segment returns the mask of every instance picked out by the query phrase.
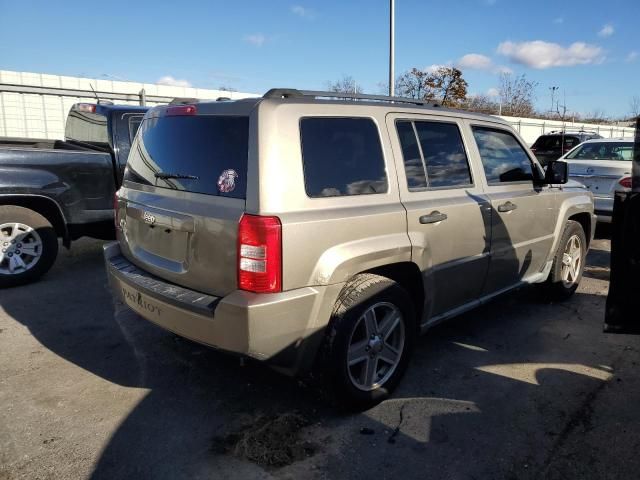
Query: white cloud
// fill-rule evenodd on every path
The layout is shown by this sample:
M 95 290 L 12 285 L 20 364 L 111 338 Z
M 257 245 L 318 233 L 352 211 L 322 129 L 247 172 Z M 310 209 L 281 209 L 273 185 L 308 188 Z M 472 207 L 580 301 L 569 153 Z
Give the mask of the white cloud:
M 311 19 L 315 18 L 315 11 L 311 9 L 304 7 L 300 5 L 294 5 L 292 6 L 291 7 L 291 12 L 296 15 L 303 18 Z
M 491 88 L 487 90 L 486 95 L 490 97 L 498 97 L 499 95 L 499 90 L 496 88 Z
M 553 19 L 553 23 L 556 24 L 563 24 L 564 22 L 564 18 L 562 17 L 557 17 Z
M 465 55 L 458 60 L 457 64 L 460 68 L 464 68 L 482 70 L 489 70 L 493 68 L 493 64 L 492 60 L 488 57 L 481 54 L 471 53 Z
M 631 63 L 635 62 L 638 58 L 639 54 L 637 51 L 632 51 L 626 56 L 625 60 L 627 63 Z
M 443 68 L 449 67 L 451 65 L 433 64 L 432 65 L 425 67 L 424 70 L 425 72 L 432 73 L 436 72 L 438 69 Z
M 512 70 L 504 66 L 495 65 L 493 61 L 488 57 L 484 55 L 475 53 L 471 53 L 465 55 L 458 60 L 456 64 L 460 69 L 470 69 L 488 71 L 495 73 L 512 73 Z
M 508 58 L 512 61 L 536 69 L 545 69 L 553 67 L 559 67 L 601 63 L 605 58 L 603 49 L 595 45 L 588 44 L 581 42 L 576 42 L 567 47 L 564 47 L 558 44 L 537 40 L 535 41 L 517 43 L 509 41 L 500 43 L 497 50 L 498 53 Z
M 598 33 L 598 37 L 599 36 L 603 38 L 609 37 L 613 35 L 615 31 L 614 27 L 609 23 L 606 23 Z
M 263 34 L 259 33 L 255 33 L 255 34 L 246 35 L 244 38 L 245 41 L 257 47 L 261 47 L 266 41 L 267 40 L 265 36 Z
M 184 79 L 177 79 L 172 76 L 168 75 L 164 76 L 157 80 L 156 84 L 164 85 L 180 87 L 190 87 L 192 86 L 190 82 Z

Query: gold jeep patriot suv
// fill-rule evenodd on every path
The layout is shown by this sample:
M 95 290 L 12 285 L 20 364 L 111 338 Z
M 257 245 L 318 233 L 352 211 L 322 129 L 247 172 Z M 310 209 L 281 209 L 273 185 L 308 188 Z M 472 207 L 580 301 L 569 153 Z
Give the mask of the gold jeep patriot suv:
M 105 259 L 113 293 L 142 317 L 177 334 L 218 349 L 264 361 L 279 370 L 294 376 L 317 371 L 325 389 L 345 404 L 364 407 L 384 398 L 394 389 L 406 369 L 415 337 L 439 322 L 469 310 L 498 295 L 526 284 L 539 283 L 554 298 L 567 298 L 577 289 L 595 226 L 592 196 L 586 189 L 568 186 L 566 163 L 550 162 L 545 171 L 510 125 L 495 117 L 453 110 L 413 99 L 276 89 L 259 98 L 230 101 L 173 104 L 152 108 L 145 116 L 133 144 L 115 206 L 118 241 L 105 246 Z

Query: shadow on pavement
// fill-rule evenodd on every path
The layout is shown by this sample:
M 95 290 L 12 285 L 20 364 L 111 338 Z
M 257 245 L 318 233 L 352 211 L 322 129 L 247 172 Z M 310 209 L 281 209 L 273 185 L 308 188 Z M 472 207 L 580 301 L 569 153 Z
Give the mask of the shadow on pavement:
M 579 293 L 569 302 L 554 305 L 541 301 L 533 288 L 502 298 L 435 329 L 419 341 L 410 370 L 393 398 L 369 411 L 350 416 L 338 414 L 316 398 L 312 391 L 259 365 L 239 366 L 238 360 L 178 338 L 145 322 L 128 310 L 113 304 L 107 288 L 99 244 L 90 242 L 62 261 L 41 283 L 3 292 L 2 307 L 48 349 L 82 368 L 120 386 L 150 389 L 142 401 L 126 416 L 107 444 L 93 472 L 93 478 L 229 478 L 265 476 L 262 468 L 212 451 L 213 439 L 229 432 L 240 421 L 248 422 L 262 414 L 280 415 L 297 411 L 313 424 L 308 429 L 320 451 L 317 455 L 271 474 L 336 478 L 388 478 L 402 471 L 404 478 L 610 478 L 639 469 L 637 433 L 621 433 L 615 419 L 601 416 L 610 405 L 595 407 L 602 396 L 617 398 L 620 384 L 609 380 L 624 363 L 623 338 L 600 337 L 604 295 Z M 630 453 L 626 462 L 612 467 L 604 456 L 611 434 L 623 439 L 622 454 Z M 621 398 L 613 401 L 617 415 L 628 416 L 632 425 L 639 426 L 634 400 Z M 361 427 L 371 428 L 373 435 L 360 435 Z

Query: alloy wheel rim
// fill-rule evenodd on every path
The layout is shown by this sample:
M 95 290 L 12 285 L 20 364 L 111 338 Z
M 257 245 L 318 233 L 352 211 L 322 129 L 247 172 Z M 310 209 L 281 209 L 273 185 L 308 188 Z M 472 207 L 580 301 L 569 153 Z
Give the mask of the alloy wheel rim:
M 562 267 L 561 274 L 562 280 L 565 285 L 570 287 L 577 283 L 580 273 L 582 265 L 582 243 L 578 235 L 572 235 L 567 242 L 562 259 Z
M 35 229 L 27 225 L 19 223 L 6 223 L 0 225 L 0 274 L 9 275 L 15 275 L 23 273 L 31 269 L 36 265 L 42 254 L 42 242 L 41 238 Z
M 385 384 L 397 368 L 400 362 L 404 347 L 406 333 L 402 314 L 398 307 L 388 302 L 379 302 L 369 307 L 359 318 L 355 325 L 350 338 L 346 365 L 350 380 L 355 387 L 363 391 L 371 391 Z

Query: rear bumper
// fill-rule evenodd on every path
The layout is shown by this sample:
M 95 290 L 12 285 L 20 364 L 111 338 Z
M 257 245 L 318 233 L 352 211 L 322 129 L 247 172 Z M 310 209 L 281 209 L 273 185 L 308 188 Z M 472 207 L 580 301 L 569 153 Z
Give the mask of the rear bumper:
M 613 197 L 594 197 L 594 201 L 595 213 L 597 216 L 599 222 L 610 223 L 612 218 L 613 212 L 613 205 L 614 201 Z
M 190 290 L 164 281 L 138 268 L 124 257 L 117 242 L 104 245 L 104 253 L 108 278 L 114 295 L 140 316 L 161 327 L 189 339 L 215 348 L 269 362 L 284 373 L 296 374 L 306 370 L 310 367 L 320 344 L 334 304 L 342 285 L 303 288 L 275 294 L 256 294 L 237 290 L 224 297 L 217 297 Z

